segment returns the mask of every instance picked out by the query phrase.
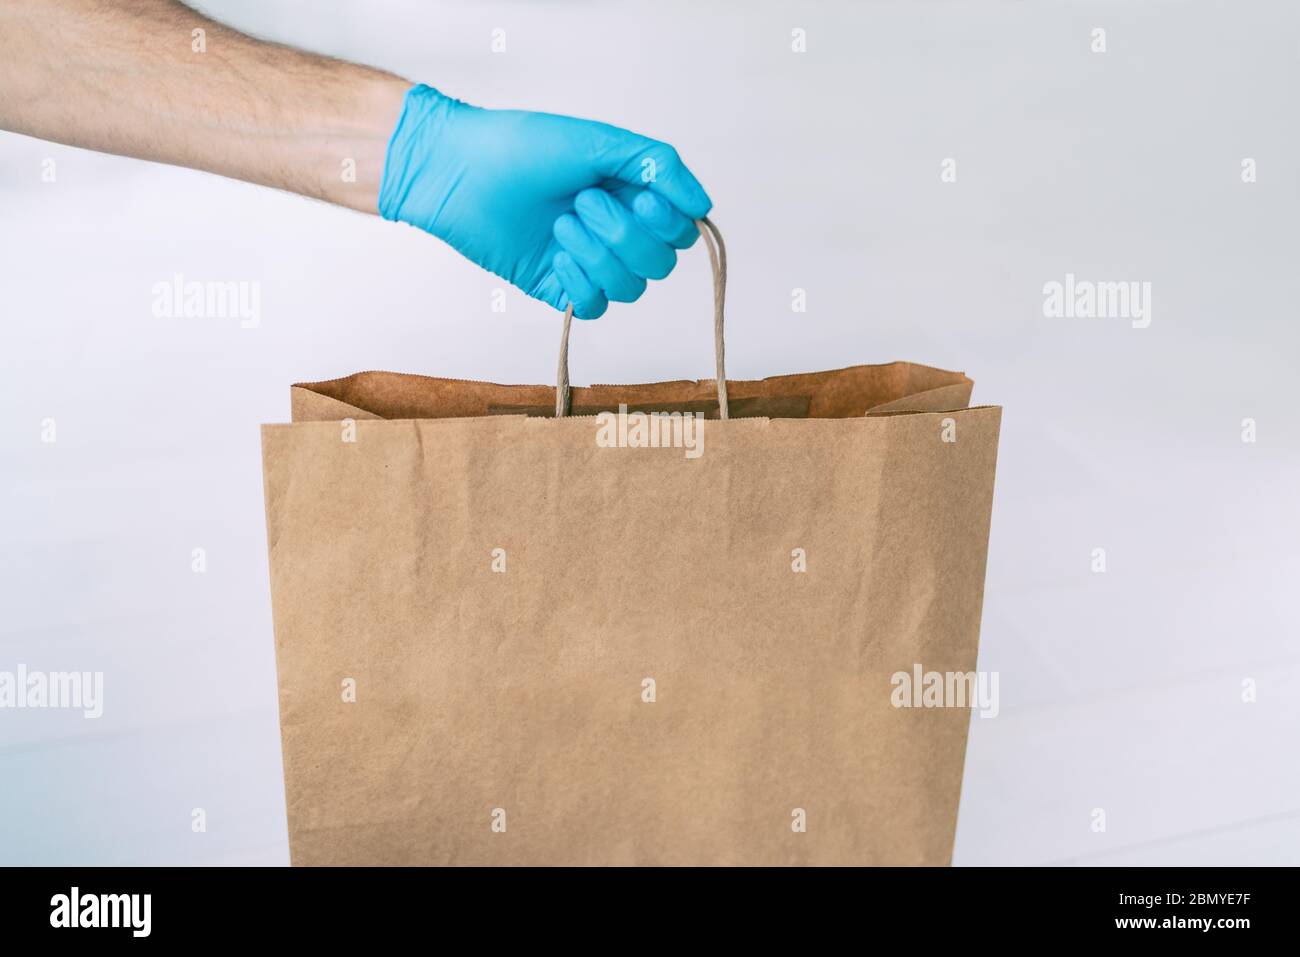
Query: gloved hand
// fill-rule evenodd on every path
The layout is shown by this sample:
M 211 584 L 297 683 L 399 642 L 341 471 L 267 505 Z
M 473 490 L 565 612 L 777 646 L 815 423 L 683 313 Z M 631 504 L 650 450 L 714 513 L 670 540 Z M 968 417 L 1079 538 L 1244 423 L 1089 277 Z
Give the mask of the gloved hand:
M 592 320 L 605 312 L 609 301 L 632 302 L 643 293 L 647 279 L 662 279 L 675 267 L 677 249 L 688 248 L 699 234 L 693 220 L 707 214 L 712 202 L 671 146 L 603 123 L 542 113 L 478 109 L 420 84 L 409 91 L 389 145 L 377 206 L 383 218 L 407 222 L 444 240 L 468 258 L 559 310 L 572 303 L 577 317 Z

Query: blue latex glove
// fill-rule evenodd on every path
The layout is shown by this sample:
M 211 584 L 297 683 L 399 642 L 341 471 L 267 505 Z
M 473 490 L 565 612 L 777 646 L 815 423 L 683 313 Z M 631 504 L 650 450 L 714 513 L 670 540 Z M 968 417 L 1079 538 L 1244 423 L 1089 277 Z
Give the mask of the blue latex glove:
M 646 280 L 666 277 L 676 263 L 675 249 L 688 248 L 699 234 L 693 220 L 707 214 L 712 202 L 671 146 L 603 123 L 542 113 L 478 109 L 420 84 L 406 93 L 402 113 L 390 141 L 377 205 L 383 218 L 405 222 L 443 239 L 468 258 L 559 310 L 573 303 L 576 317 L 593 320 L 605 312 L 609 301 L 632 302 L 644 292 Z

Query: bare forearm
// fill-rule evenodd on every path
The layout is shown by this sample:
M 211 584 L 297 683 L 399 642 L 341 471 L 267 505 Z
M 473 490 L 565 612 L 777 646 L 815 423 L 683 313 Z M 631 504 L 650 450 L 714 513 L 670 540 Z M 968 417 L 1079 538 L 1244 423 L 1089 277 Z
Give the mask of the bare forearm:
M 319 198 L 374 213 L 388 137 L 398 117 L 408 82 L 383 72 L 255 40 L 205 18 L 172 0 L 0 0 L 0 127 L 45 139 L 102 151 L 190 167 Z

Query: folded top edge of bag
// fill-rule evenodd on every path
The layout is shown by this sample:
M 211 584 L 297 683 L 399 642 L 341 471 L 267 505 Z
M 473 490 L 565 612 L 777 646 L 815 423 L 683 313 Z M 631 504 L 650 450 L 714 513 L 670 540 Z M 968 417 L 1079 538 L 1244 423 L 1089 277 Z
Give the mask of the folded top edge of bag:
M 806 418 L 847 418 L 882 412 L 930 412 L 967 408 L 974 383 L 965 374 L 897 360 L 888 364 L 852 366 L 836 370 L 775 376 L 759 380 L 731 380 L 727 382 L 732 417 Z M 386 419 L 461 418 L 500 414 L 553 415 L 556 387 L 540 385 L 510 385 L 382 371 L 367 371 L 331 380 L 296 384 L 291 387 L 292 422 L 336 420 L 343 418 Z M 621 385 L 605 384 L 571 388 L 572 414 L 583 415 L 627 405 L 629 409 L 703 412 L 707 418 L 717 416 L 716 383 L 711 379 Z

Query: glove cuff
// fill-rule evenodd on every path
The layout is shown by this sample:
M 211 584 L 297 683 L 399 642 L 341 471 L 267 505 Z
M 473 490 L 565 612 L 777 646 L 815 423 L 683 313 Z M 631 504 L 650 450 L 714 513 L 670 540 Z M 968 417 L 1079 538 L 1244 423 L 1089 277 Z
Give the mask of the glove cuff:
M 401 210 L 419 169 L 407 159 L 413 155 L 422 155 L 438 134 L 440 128 L 460 102 L 427 85 L 417 84 L 405 93 L 402 110 L 388 144 L 377 204 L 378 211 L 385 220 L 398 221 L 402 219 Z

